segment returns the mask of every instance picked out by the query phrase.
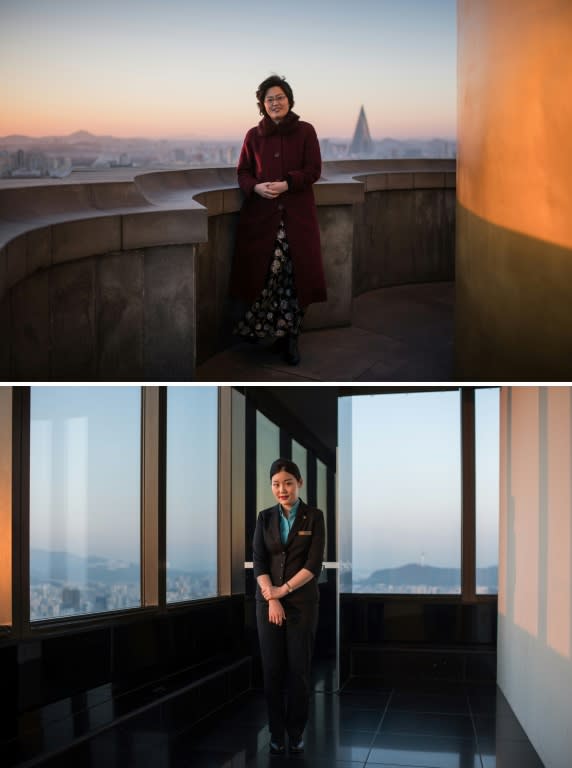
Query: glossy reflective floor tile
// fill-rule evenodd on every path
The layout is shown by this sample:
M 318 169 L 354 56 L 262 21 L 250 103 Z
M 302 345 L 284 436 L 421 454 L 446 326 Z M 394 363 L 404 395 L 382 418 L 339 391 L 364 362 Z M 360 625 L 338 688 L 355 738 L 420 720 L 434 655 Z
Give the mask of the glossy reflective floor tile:
M 265 752 L 260 754 L 245 764 L 245 768 L 282 768 L 288 766 L 291 768 L 363 768 L 364 762 L 335 761 L 335 762 L 312 755 L 305 755 L 291 756 L 287 754 L 283 757 L 276 757 Z
M 467 695 L 464 693 L 446 694 L 426 693 L 417 693 L 410 691 L 396 690 L 389 703 L 389 712 L 397 711 L 406 711 L 422 713 L 451 714 L 466 715 L 470 714 Z
M 310 756 L 293 756 L 277 757 L 269 755 L 261 754 L 254 760 L 247 763 L 245 768 L 282 768 L 282 766 L 288 766 L 291 768 L 363 768 L 364 763 L 360 762 L 355 762 L 339 761 L 333 762 Z
M 383 716 L 383 712 L 375 709 L 358 709 L 354 707 L 350 709 L 341 708 L 339 716 L 338 724 L 341 729 L 352 731 L 354 730 L 361 731 L 377 731 L 381 723 Z
M 265 699 L 260 691 L 251 691 L 193 726 L 193 700 L 181 695 L 180 706 L 174 699 L 167 705 L 150 708 L 41 763 L 42 768 L 278 768 L 288 765 L 297 768 L 498 768 L 544 768 L 503 695 L 495 689 L 466 690 L 457 686 L 445 686 L 441 692 L 433 686 L 423 686 L 417 691 L 407 686 L 396 689 L 372 689 L 338 693 L 316 692 L 311 696 L 304 754 L 298 755 L 270 756 Z M 2 751 L 3 765 L 16 765 L 32 755 L 41 745 L 28 742 L 29 752 Z M 50 738 L 55 748 L 65 735 L 56 726 Z
M 269 743 L 270 735 L 267 725 L 256 727 L 236 725 L 228 725 L 224 728 L 218 726 L 207 731 L 202 735 L 195 735 L 189 740 L 195 750 L 223 749 L 227 751 L 239 751 L 254 754 Z M 184 734 L 178 741 L 182 742 L 185 738 Z
M 392 694 L 391 689 L 385 689 L 374 692 L 368 692 L 354 691 L 348 692 L 344 691 L 340 694 L 334 694 L 333 698 L 341 703 L 340 704 L 347 708 L 384 710 Z M 318 699 L 318 693 L 314 698 Z
M 475 740 L 463 739 L 440 738 L 428 735 L 420 735 L 413 733 L 406 733 L 400 734 L 389 733 L 381 734 L 375 739 L 366 766 L 380 765 L 411 766 L 433 768 L 481 768 L 481 763 Z
M 384 718 L 381 727 L 381 732 L 400 733 L 425 734 L 444 738 L 467 739 L 474 740 L 475 736 L 472 721 L 470 715 L 439 714 L 416 712 L 409 712 L 389 711 Z
M 310 704 L 309 717 L 306 733 L 309 738 L 312 733 L 339 731 L 353 731 L 368 732 L 373 735 L 378 729 L 384 715 L 389 694 L 372 697 L 369 701 L 365 701 L 360 698 L 351 696 L 337 695 L 321 695 L 317 694 L 312 697 Z M 359 703 L 363 706 L 352 706 Z
M 332 764 L 338 762 L 350 762 L 365 763 L 376 732 L 371 731 L 355 731 L 339 729 L 327 729 L 313 730 L 307 729 L 305 736 L 305 754 L 307 758 L 326 760 Z

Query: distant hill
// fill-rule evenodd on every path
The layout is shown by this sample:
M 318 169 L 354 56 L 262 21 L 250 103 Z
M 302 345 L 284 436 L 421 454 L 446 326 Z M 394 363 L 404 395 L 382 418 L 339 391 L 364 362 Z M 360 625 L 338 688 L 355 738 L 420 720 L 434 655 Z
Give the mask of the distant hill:
M 3 137 L 0 137 L 0 144 L 21 142 L 29 144 L 52 142 L 75 143 L 81 142 L 124 141 L 136 140 L 140 141 L 145 139 L 118 138 L 111 135 L 97 135 L 85 130 L 79 130 L 67 135 L 52 135 L 37 137 L 33 137 L 25 135 L 15 134 Z
M 79 130 L 66 137 L 67 139 L 72 140 L 88 140 L 97 138 L 101 138 L 103 137 L 98 137 L 94 134 L 90 133 L 89 131 L 83 130 Z M 110 138 L 108 135 L 106 138 Z
M 88 582 L 111 585 L 139 583 L 141 570 L 139 564 L 118 560 L 110 560 L 102 557 L 90 556 L 86 558 L 64 552 L 51 552 L 43 550 L 32 549 L 30 553 L 30 578 L 31 584 L 50 583 L 58 582 L 65 583 L 83 583 Z M 169 569 L 169 575 L 174 578 L 184 575 L 188 576 L 190 572 L 174 569 Z
M 358 581 L 362 587 L 381 583 L 390 586 L 413 586 L 423 584 L 427 584 L 438 587 L 445 587 L 455 584 L 460 584 L 460 568 L 443 568 L 427 565 L 407 564 L 396 568 L 380 569 L 373 572 L 368 578 Z M 477 569 L 477 583 L 482 586 L 495 588 L 498 583 L 498 566 Z
M 25 135 L 16 134 L 0 137 L 0 147 L 25 149 L 31 146 L 38 147 L 56 145 L 123 145 L 137 144 L 142 145 L 152 145 L 160 142 L 179 143 L 195 142 L 207 138 L 193 135 L 191 132 L 188 137 L 179 139 L 173 138 L 166 139 L 146 137 L 119 137 L 111 135 L 98 135 L 82 129 L 73 132 L 68 135 L 53 135 L 37 137 L 32 137 Z

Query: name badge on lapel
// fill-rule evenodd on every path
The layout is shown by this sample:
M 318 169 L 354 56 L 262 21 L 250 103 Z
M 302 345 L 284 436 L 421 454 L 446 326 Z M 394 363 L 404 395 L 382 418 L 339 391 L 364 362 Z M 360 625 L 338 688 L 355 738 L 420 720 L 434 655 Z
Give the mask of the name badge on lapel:
M 299 537 L 300 536 L 310 536 L 312 535 L 312 531 L 308 530 L 302 530 L 298 532 Z

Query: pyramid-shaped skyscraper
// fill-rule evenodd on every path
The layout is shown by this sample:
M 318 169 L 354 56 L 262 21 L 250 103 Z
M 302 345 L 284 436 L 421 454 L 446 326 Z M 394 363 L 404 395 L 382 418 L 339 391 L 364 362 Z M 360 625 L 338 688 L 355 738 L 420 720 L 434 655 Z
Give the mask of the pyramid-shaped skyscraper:
M 373 145 L 365 112 L 362 104 L 360 111 L 353 138 L 348 151 L 348 156 L 356 158 L 363 157 L 371 157 L 373 153 Z

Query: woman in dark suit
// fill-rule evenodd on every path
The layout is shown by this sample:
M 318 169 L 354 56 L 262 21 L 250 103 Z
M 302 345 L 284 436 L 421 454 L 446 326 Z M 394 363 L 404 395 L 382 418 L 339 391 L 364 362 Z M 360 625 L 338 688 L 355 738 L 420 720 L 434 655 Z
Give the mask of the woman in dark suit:
M 307 505 L 298 496 L 303 481 L 298 467 L 294 462 L 279 458 L 271 465 L 270 474 L 272 491 L 278 504 L 259 513 L 253 543 L 254 574 L 257 581 L 256 598 L 257 625 L 261 651 L 265 694 L 268 708 L 271 754 L 285 753 L 285 733 L 288 733 L 290 753 L 299 753 L 304 750 L 303 733 L 307 721 L 310 690 L 310 668 L 318 617 L 319 590 L 317 582 L 322 566 L 325 538 L 324 516 L 321 510 Z M 284 687 L 287 691 L 287 705 L 284 700 Z
M 247 132 L 238 162 L 238 183 L 244 194 L 244 201 L 240 213 L 231 281 L 231 294 L 247 302 L 250 307 L 235 329 L 235 333 L 250 340 L 268 336 L 275 338 L 275 347 L 290 365 L 299 363 L 298 336 L 305 307 L 312 303 L 326 300 L 326 289 L 322 263 L 318 222 L 312 186 L 321 176 L 321 159 L 319 144 L 313 125 L 300 120 L 292 110 L 294 101 L 292 89 L 284 78 L 274 75 L 261 82 L 256 94 L 259 111 L 262 117 L 258 125 Z

